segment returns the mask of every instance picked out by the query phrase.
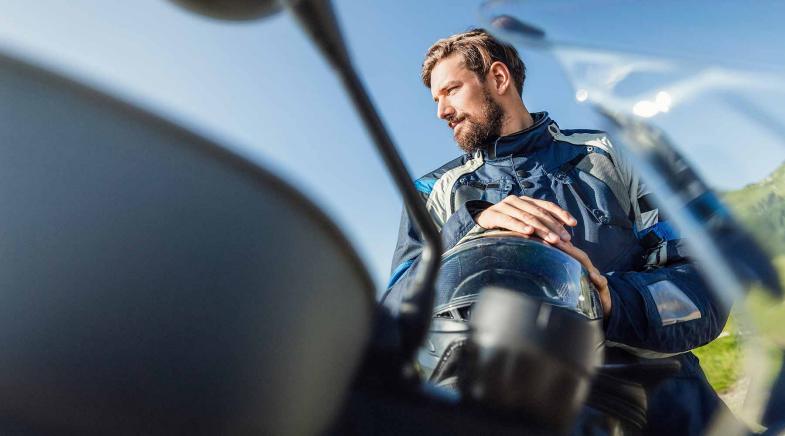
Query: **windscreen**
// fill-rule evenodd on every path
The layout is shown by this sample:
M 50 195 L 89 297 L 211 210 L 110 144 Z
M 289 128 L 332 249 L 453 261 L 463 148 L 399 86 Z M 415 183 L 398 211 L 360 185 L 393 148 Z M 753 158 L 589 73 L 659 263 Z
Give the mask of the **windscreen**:
M 486 25 L 504 39 L 514 44 L 524 56 L 540 56 L 556 64 L 563 74 L 572 110 L 582 115 L 588 125 L 608 132 L 616 148 L 624 152 L 656 199 L 660 209 L 685 238 L 695 260 L 716 296 L 734 311 L 723 335 L 704 350 L 696 350 L 711 383 L 735 413 L 753 428 L 759 428 L 771 386 L 785 346 L 785 307 L 781 299 L 785 268 L 785 110 L 785 57 L 781 57 L 783 39 L 779 24 L 785 5 L 771 1 L 737 4 L 704 1 L 688 2 L 649 2 L 553 0 L 547 1 L 486 1 L 480 9 Z M 722 362 L 713 368 L 710 361 Z

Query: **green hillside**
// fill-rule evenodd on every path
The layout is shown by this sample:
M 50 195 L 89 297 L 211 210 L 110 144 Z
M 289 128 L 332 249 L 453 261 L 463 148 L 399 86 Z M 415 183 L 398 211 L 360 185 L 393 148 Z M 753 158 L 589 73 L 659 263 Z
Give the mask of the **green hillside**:
M 758 183 L 751 184 L 739 190 L 725 193 L 722 198 L 746 229 L 752 234 L 773 258 L 773 262 L 785 287 L 785 162 L 780 167 Z M 710 382 L 719 393 L 726 393 L 732 391 L 741 371 L 741 352 L 738 333 L 731 321 L 725 330 L 726 334 L 706 346 L 695 350 Z M 785 306 L 782 302 L 774 301 L 758 293 L 753 293 L 747 300 L 747 308 L 753 315 L 757 329 L 768 341 L 781 347 L 785 345 L 785 328 L 781 322 L 785 317 Z M 777 355 L 773 353 L 771 365 L 776 368 Z M 738 408 L 738 404 L 729 404 L 732 410 Z
M 750 232 L 751 231 L 761 244 L 772 256 L 785 255 L 785 163 L 762 181 L 747 186 L 739 190 L 724 194 L 724 199 L 734 213 Z

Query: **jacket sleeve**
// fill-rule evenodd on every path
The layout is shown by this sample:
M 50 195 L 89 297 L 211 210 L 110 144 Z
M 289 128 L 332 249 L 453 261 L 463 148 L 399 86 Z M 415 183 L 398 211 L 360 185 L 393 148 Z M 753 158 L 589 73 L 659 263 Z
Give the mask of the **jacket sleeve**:
M 641 213 L 650 226 L 636 233 L 642 245 L 647 248 L 645 264 L 641 271 L 613 272 L 607 274 L 612 302 L 611 314 L 606 321 L 606 339 L 608 345 L 623 348 L 643 357 L 656 358 L 685 352 L 710 342 L 720 334 L 727 320 L 729 311 L 711 291 L 697 269 L 686 254 L 684 241 L 651 203 L 651 195 L 641 186 L 638 199 Z
M 391 277 L 380 302 L 388 308 L 394 316 L 397 312 L 404 292 L 410 285 L 416 275 L 424 243 L 421 235 L 405 207 L 401 219 L 397 244 L 393 257 Z M 449 217 L 440 230 L 442 242 L 442 248 L 445 252 L 453 247 L 476 226 L 473 216 L 491 204 L 483 201 L 470 201 L 461 206 Z M 421 178 L 416 185 L 423 201 L 427 203 L 430 191 L 422 188 L 433 184 L 423 183 Z

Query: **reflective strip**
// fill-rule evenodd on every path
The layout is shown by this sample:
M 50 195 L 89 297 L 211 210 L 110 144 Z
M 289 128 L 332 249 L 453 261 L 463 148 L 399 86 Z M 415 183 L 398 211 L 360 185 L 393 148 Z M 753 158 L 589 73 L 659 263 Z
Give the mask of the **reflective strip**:
M 701 318 L 701 312 L 683 291 L 670 281 L 666 280 L 661 280 L 646 287 L 654 300 L 661 319 L 662 326 L 666 326 Z
M 392 274 L 387 286 L 388 289 L 394 285 L 409 268 L 410 268 L 414 261 L 414 259 L 411 259 L 404 262 L 398 266 Z
M 433 178 L 423 178 L 415 181 L 415 188 L 420 192 L 425 194 L 429 194 L 432 192 L 435 182 L 436 184 L 437 179 Z
M 452 169 L 448 171 L 438 179 L 435 184 L 426 204 L 426 206 L 436 226 L 440 230 L 454 211 L 450 210 L 450 198 L 453 186 L 458 179 L 464 175 L 475 171 L 484 164 L 482 157 L 481 152 L 477 152 L 474 157 L 461 166 Z
M 624 344 L 611 341 L 606 341 L 604 345 L 611 347 L 619 348 L 638 356 L 645 358 L 651 359 L 662 358 L 666 358 L 681 354 L 688 352 L 688 351 L 681 352 L 675 353 L 665 353 L 639 348 Z

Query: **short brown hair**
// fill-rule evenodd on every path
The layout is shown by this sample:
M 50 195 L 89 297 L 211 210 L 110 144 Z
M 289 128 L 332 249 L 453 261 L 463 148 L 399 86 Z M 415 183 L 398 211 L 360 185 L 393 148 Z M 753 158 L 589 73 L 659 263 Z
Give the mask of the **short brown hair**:
M 521 95 L 525 76 L 525 65 L 520 58 L 516 49 L 512 46 L 498 40 L 484 29 L 477 28 L 439 40 L 429 48 L 422 66 L 421 78 L 426 87 L 431 88 L 431 73 L 436 64 L 441 60 L 453 54 L 458 53 L 462 55 L 466 68 L 478 75 L 481 81 L 484 81 L 492 63 L 498 61 L 504 63 L 510 71 L 517 90 Z

